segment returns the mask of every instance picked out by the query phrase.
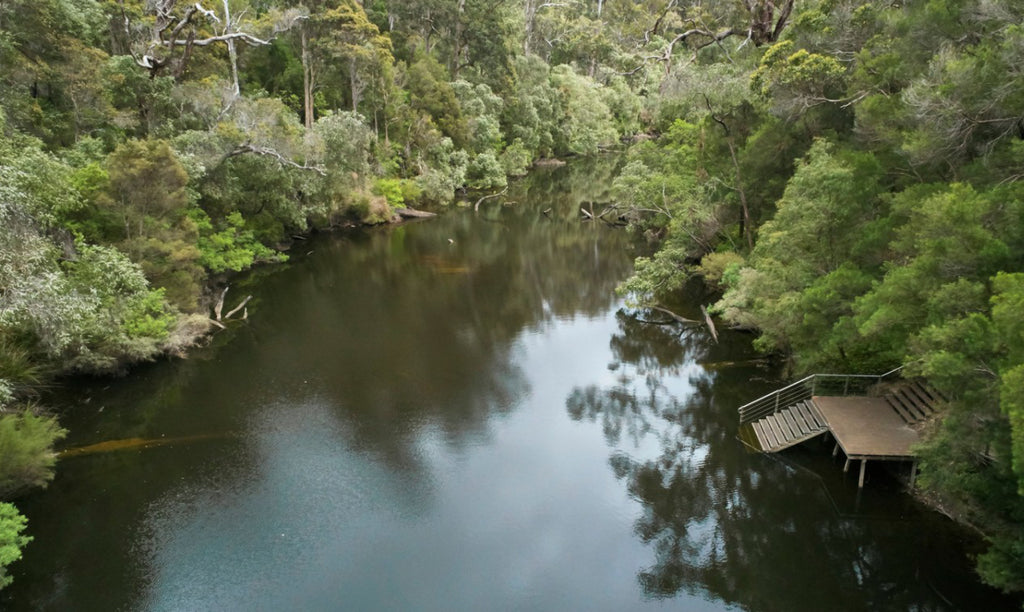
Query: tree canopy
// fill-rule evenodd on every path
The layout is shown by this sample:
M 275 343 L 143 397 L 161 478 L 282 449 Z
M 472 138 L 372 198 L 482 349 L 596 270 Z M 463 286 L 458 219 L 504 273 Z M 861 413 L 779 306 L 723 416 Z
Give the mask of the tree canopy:
M 214 287 L 230 273 L 284 259 L 293 235 L 349 224 L 387 222 L 397 206 L 445 205 L 469 190 L 502 188 L 539 158 L 597 154 L 635 138 L 615 181 L 615 205 L 632 230 L 658 242 L 656 253 L 637 260 L 634 276 L 621 286 L 634 306 L 658 305 L 696 274 L 722 292 L 713 311 L 736 327 L 756 330 L 759 349 L 785 356 L 795 372 L 823 368 L 873 372 L 905 364 L 908 375 L 924 376 L 951 400 L 922 447 L 924 487 L 990 540 L 978 566 L 986 580 L 1006 590 L 1024 590 L 1024 360 L 1019 312 L 1024 292 L 1024 8 L 1009 0 L 932 0 L 910 3 L 852 0 L 701 2 L 670 0 L 558 2 L 491 0 L 373 0 L 225 0 L 214 2 L 68 0 L 0 1 L 0 429 L 18 444 L 0 443 L 0 467 L 25 461 L 15 488 L 46 483 L 51 465 L 49 450 L 63 431 L 34 401 L 47 377 L 69 373 L 110 373 L 182 348 L 208 327 Z M 15 558 L 7 547 L 25 543 L 17 517 L 0 515 L 0 567 Z

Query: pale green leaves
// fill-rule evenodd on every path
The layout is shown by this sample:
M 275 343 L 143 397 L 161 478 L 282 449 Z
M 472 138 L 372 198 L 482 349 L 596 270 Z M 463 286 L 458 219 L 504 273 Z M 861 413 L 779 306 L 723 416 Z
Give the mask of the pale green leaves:
M 25 517 L 21 515 L 11 503 L 0 503 L 0 589 L 10 584 L 13 580 L 6 572 L 7 566 L 21 558 L 21 549 L 30 542 L 33 538 L 22 535 L 27 523 Z

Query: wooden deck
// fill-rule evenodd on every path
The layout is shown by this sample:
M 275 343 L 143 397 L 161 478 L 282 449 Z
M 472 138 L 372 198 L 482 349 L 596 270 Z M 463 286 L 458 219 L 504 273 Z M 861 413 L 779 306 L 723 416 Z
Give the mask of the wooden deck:
M 902 418 L 885 398 L 857 396 L 851 397 L 827 397 L 815 396 L 812 400 L 824 418 L 837 443 L 848 459 L 870 460 L 913 460 L 911 449 L 919 440 L 919 434 Z
M 751 447 L 766 453 L 774 453 L 830 432 L 836 441 L 833 457 L 842 449 L 846 457 L 844 472 L 848 471 L 853 460 L 861 461 L 858 486 L 863 487 L 867 460 L 914 461 L 911 471 L 911 488 L 916 472 L 916 461 L 912 449 L 920 440 L 917 425 L 933 417 L 942 397 L 922 382 L 903 382 L 883 387 L 884 396 L 811 396 L 805 400 L 795 402 L 740 427 L 740 438 Z

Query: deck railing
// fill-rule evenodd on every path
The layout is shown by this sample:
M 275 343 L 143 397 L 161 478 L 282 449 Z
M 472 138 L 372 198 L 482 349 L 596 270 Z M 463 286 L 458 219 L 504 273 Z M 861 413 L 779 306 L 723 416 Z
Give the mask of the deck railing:
M 825 395 L 842 396 L 867 394 L 871 387 L 901 371 L 903 366 L 880 375 L 852 374 L 813 374 L 741 406 L 739 410 L 741 425 L 780 411 L 798 402 L 806 400 L 816 395 Z

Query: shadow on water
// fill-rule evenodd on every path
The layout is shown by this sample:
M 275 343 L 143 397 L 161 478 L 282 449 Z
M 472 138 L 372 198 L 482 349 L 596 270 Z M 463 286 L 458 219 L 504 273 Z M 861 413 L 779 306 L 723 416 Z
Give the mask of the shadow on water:
M 304 517 L 306 534 L 338 532 L 335 513 L 352 503 L 353 513 L 416 515 L 433 502 L 432 478 L 423 440 L 437 438 L 450 452 L 484 443 L 531 390 L 518 362 L 517 338 L 573 316 L 599 316 L 614 304 L 613 288 L 632 268 L 628 238 L 619 230 L 578 221 L 581 201 L 603 201 L 617 159 L 539 172 L 512 185 L 505 199 L 484 203 L 478 213 L 454 210 L 431 222 L 316 237 L 299 245 L 287 265 L 253 271 L 234 280 L 228 302 L 250 293 L 249 320 L 221 333 L 187 360 L 145 364 L 121 381 L 71 380 L 51 399 L 71 433 L 51 488 L 19 500 L 35 540 L 12 571 L 16 583 L 0 595 L 2 609 L 107 609 L 175 606 L 154 589 L 165 582 L 188 583 L 186 571 L 211 572 L 234 565 L 259 573 L 248 560 L 233 557 L 231 551 L 260 548 L 256 530 L 283 534 L 289 517 Z M 298 562 L 287 555 L 271 559 L 285 567 Z M 310 534 L 303 550 L 316 550 L 319 544 Z
M 3 610 L 362 609 L 630 609 L 668 605 L 713 610 L 997 609 L 1007 603 L 976 584 L 965 562 L 961 533 L 907 499 L 882 473 L 869 472 L 870 486 L 858 501 L 825 449 L 795 449 L 783 461 L 748 453 L 736 439 L 735 407 L 773 387 L 776 376 L 750 348 L 750 337 L 726 332 L 715 345 L 702 326 L 653 325 L 618 307 L 613 287 L 628 275 L 638 250 L 624 231 L 580 219 L 579 208 L 606 201 L 615 158 L 536 172 L 474 211 L 457 209 L 429 222 L 311 238 L 295 250 L 288 265 L 261 269 L 235 279 L 227 302 L 252 293 L 249 320 L 220 334 L 188 359 L 146 365 L 121 381 L 71 381 L 52 399 L 71 434 L 51 488 L 19 500 L 35 539 L 12 569 L 14 585 L 0 594 Z M 689 301 L 674 308 L 691 319 L 710 298 L 693 287 Z
M 609 467 L 643 509 L 633 529 L 654 557 L 636 576 L 646 598 L 661 600 L 687 593 L 753 610 L 966 610 L 1019 609 L 1020 603 L 977 584 L 964 550 L 976 545 L 974 537 L 914 501 L 885 470 L 872 469 L 867 489 L 858 493 L 855 478 L 842 476 L 842 459 L 831 460 L 830 447 L 819 439 L 778 455 L 751 454 L 737 438 L 737 406 L 770 390 L 773 373 L 749 351 L 749 337 L 726 331 L 716 346 L 700 328 L 644 324 L 634 312 L 617 312 L 619 330 L 609 342 L 617 360 L 608 366 L 617 373 L 616 385 L 576 387 L 566 400 L 566 410 L 573 420 L 599 423 L 611 452 Z M 714 368 L 693 366 L 697 362 L 721 365 Z

